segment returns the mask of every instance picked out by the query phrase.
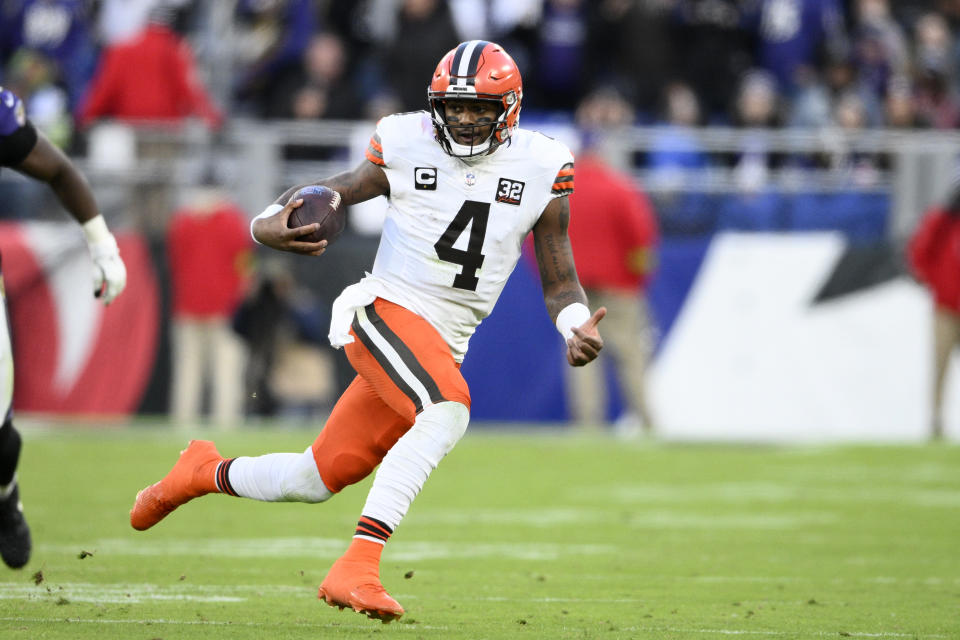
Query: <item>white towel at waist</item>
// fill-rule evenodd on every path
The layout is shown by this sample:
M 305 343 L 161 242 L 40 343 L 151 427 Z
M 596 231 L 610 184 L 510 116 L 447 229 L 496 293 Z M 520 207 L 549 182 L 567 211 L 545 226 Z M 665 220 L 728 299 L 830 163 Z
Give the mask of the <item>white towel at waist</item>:
M 354 338 L 350 334 L 350 330 L 356 310 L 373 302 L 377 296 L 365 290 L 363 280 L 344 289 L 342 293 L 337 297 L 332 306 L 330 331 L 328 337 L 332 346 L 339 349 L 348 344 L 354 342 Z

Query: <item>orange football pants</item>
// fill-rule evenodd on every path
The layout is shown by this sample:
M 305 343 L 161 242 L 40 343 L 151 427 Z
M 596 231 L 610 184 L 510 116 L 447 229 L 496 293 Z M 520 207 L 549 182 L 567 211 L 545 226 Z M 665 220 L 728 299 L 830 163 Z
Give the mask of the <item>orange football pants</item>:
M 447 344 L 433 326 L 416 314 L 394 303 L 378 298 L 373 303 L 357 311 L 350 332 L 355 341 L 344 347 L 349 360 L 358 375 L 336 403 L 323 429 L 313 444 L 312 451 L 323 482 L 330 491 L 335 493 L 369 475 L 399 438 L 409 430 L 419 413 L 427 406 L 444 401 L 456 401 L 470 407 L 469 389 Z

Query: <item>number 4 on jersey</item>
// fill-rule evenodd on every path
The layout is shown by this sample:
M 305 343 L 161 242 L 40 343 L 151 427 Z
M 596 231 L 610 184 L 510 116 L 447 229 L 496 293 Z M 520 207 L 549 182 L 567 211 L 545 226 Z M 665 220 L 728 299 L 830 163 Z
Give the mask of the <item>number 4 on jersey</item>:
M 490 203 L 486 203 L 466 200 L 455 217 L 434 246 L 438 256 L 441 260 L 461 265 L 463 270 L 455 276 L 452 286 L 470 291 L 475 291 L 480 281 L 475 272 L 482 266 L 485 257 L 481 252 L 488 222 Z M 457 249 L 453 246 L 472 220 L 472 224 L 466 250 Z

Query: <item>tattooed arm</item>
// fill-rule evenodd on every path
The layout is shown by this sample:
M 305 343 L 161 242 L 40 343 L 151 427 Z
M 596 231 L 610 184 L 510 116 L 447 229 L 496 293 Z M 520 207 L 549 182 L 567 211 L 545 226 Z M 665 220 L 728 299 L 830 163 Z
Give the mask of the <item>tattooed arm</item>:
M 306 185 L 297 185 L 287 190 L 276 199 L 274 204 L 284 207 L 275 215 L 258 219 L 253 223 L 252 230 L 255 238 L 261 243 L 275 249 L 310 255 L 321 255 L 326 249 L 327 241 L 323 240 L 315 243 L 300 241 L 296 239 L 317 229 L 316 223 L 293 229 L 287 229 L 287 220 L 291 212 L 301 204 L 302 200 L 290 200 L 293 194 Z M 361 164 L 352 170 L 343 172 L 310 184 L 326 186 L 340 193 L 343 207 L 365 201 L 381 195 L 389 195 L 389 182 L 383 170 L 378 166 L 364 159 Z
M 556 322 L 558 314 L 569 305 L 577 303 L 587 305 L 587 298 L 579 282 L 567 231 L 570 214 L 568 197 L 560 197 L 552 200 L 547 206 L 533 230 L 536 254 L 546 306 L 552 320 Z M 597 324 L 606 314 L 606 309 L 601 307 L 582 326 L 573 328 L 574 336 L 567 341 L 567 360 L 573 366 L 581 366 L 595 359 L 602 348 L 603 342 L 596 328 Z
M 577 302 L 587 305 L 587 298 L 580 284 L 576 273 L 573 256 L 567 231 L 569 223 L 570 214 L 568 198 L 561 197 L 552 199 L 547 206 L 533 230 L 537 259 L 546 306 L 551 319 L 555 321 L 558 314 L 564 307 Z

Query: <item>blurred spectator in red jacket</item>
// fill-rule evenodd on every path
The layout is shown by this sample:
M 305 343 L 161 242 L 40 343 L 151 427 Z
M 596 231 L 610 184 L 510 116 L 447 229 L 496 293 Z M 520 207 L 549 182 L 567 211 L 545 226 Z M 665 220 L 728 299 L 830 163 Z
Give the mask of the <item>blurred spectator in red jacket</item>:
M 930 434 L 935 440 L 943 436 L 942 409 L 946 372 L 952 352 L 960 341 L 960 185 L 953 190 L 944 204 L 935 206 L 928 210 L 908 244 L 908 257 L 913 273 L 930 291 L 934 300 L 934 384 Z
M 244 397 L 244 358 L 242 342 L 232 329 L 232 319 L 244 296 L 247 285 L 252 245 L 246 216 L 217 186 L 204 186 L 195 193 L 188 204 L 173 214 L 167 234 L 167 245 L 172 293 L 173 380 L 171 394 L 171 414 L 180 426 L 186 426 L 199 419 L 205 386 L 210 385 L 211 416 L 219 426 L 234 426 L 241 417 Z
M 198 79 L 194 58 L 188 43 L 170 28 L 160 22 L 152 21 L 135 37 L 106 48 L 78 117 L 80 125 L 84 126 L 99 118 L 111 118 L 127 121 L 177 121 L 197 115 L 213 128 L 220 127 L 223 117 Z
M 644 290 L 656 262 L 657 225 L 653 209 L 646 197 L 627 177 L 611 168 L 590 145 L 590 134 L 585 134 L 585 148 L 577 155 L 575 171 L 576 188 L 570 199 L 571 211 L 569 233 L 580 280 L 593 306 L 606 306 L 605 347 L 600 360 L 612 358 L 623 390 L 624 411 L 613 426 L 620 436 L 637 435 L 641 429 L 651 430 L 654 426 L 644 390 L 645 376 L 653 345 L 653 332 Z M 572 417 L 583 424 L 597 424 L 605 421 L 604 367 L 570 369 L 570 405 Z

